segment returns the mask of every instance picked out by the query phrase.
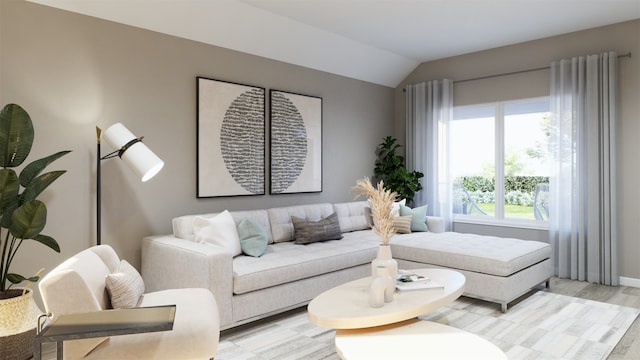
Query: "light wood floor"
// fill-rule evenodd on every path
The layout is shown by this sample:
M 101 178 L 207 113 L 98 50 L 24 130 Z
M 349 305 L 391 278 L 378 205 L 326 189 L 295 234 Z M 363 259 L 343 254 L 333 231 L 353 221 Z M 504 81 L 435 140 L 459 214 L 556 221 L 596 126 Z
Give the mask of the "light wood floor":
M 621 286 L 616 287 L 606 286 L 564 279 L 552 278 L 550 284 L 550 288 L 546 289 L 540 288 L 540 290 L 570 296 L 636 308 L 640 308 L 640 288 Z M 635 360 L 640 359 L 640 315 L 632 325 L 608 358 L 610 360 Z M 50 344 L 46 344 L 44 349 L 43 359 L 49 360 L 55 358 L 55 347 Z M 232 330 L 225 332 L 227 335 L 235 331 Z M 261 321 L 269 321 L 269 319 L 265 319 Z
M 581 298 L 608 303 L 630 307 L 640 308 L 640 288 L 621 286 L 614 287 L 556 278 L 552 278 L 549 289 L 543 290 L 554 293 Z M 614 349 L 608 358 L 609 360 L 634 359 L 640 359 L 640 315 L 635 321 L 621 340 Z

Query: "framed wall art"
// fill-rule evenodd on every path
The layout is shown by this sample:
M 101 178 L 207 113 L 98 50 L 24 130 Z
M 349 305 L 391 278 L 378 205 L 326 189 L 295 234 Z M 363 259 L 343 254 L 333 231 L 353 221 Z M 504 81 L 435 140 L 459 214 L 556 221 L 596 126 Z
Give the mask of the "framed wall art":
M 227 196 L 250 195 L 265 195 L 265 141 L 266 133 L 265 118 L 266 92 L 264 88 L 199 77 L 197 77 L 197 198 Z
M 270 194 L 276 194 L 318 192 L 322 192 L 322 98 L 276 90 L 270 90 Z

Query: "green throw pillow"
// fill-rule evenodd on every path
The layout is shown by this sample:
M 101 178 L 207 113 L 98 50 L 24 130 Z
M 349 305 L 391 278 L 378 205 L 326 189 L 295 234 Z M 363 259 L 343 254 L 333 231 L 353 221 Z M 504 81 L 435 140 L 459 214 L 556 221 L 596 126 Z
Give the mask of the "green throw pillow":
M 247 255 L 255 257 L 259 257 L 265 253 L 267 246 L 268 238 L 263 228 L 257 223 L 251 219 L 245 218 L 238 224 L 237 229 L 240 241 L 242 252 Z
M 419 207 L 412 209 L 409 207 L 400 204 L 400 216 L 404 216 L 411 215 L 413 216 L 411 223 L 411 231 L 416 232 L 425 232 L 429 230 L 426 224 L 426 217 L 427 205 Z

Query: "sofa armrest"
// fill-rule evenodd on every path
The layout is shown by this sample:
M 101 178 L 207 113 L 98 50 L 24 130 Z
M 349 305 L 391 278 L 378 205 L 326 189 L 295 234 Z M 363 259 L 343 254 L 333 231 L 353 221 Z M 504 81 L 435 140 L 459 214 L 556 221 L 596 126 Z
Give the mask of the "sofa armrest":
M 145 285 L 145 291 L 150 292 L 168 289 L 185 288 L 202 288 L 209 289 L 215 297 L 220 313 L 220 326 L 232 323 L 233 270 L 231 254 L 225 252 L 223 248 L 206 244 L 202 244 L 177 238 L 172 235 L 164 236 L 151 236 L 143 238 L 142 249 L 141 272 Z
M 430 232 L 439 233 L 445 232 L 445 226 L 443 217 L 427 216 L 426 219 L 427 226 Z

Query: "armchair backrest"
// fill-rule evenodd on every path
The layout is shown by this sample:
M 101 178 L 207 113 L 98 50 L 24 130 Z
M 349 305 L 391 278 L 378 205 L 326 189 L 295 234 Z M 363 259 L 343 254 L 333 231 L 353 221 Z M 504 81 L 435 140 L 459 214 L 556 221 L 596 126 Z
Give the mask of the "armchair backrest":
M 109 245 L 101 245 L 84 250 L 70 258 L 55 268 L 39 281 L 39 288 L 46 311 L 54 315 L 77 312 L 95 311 L 110 308 L 109 298 L 105 286 L 105 276 L 115 271 L 120 261 L 114 250 Z

